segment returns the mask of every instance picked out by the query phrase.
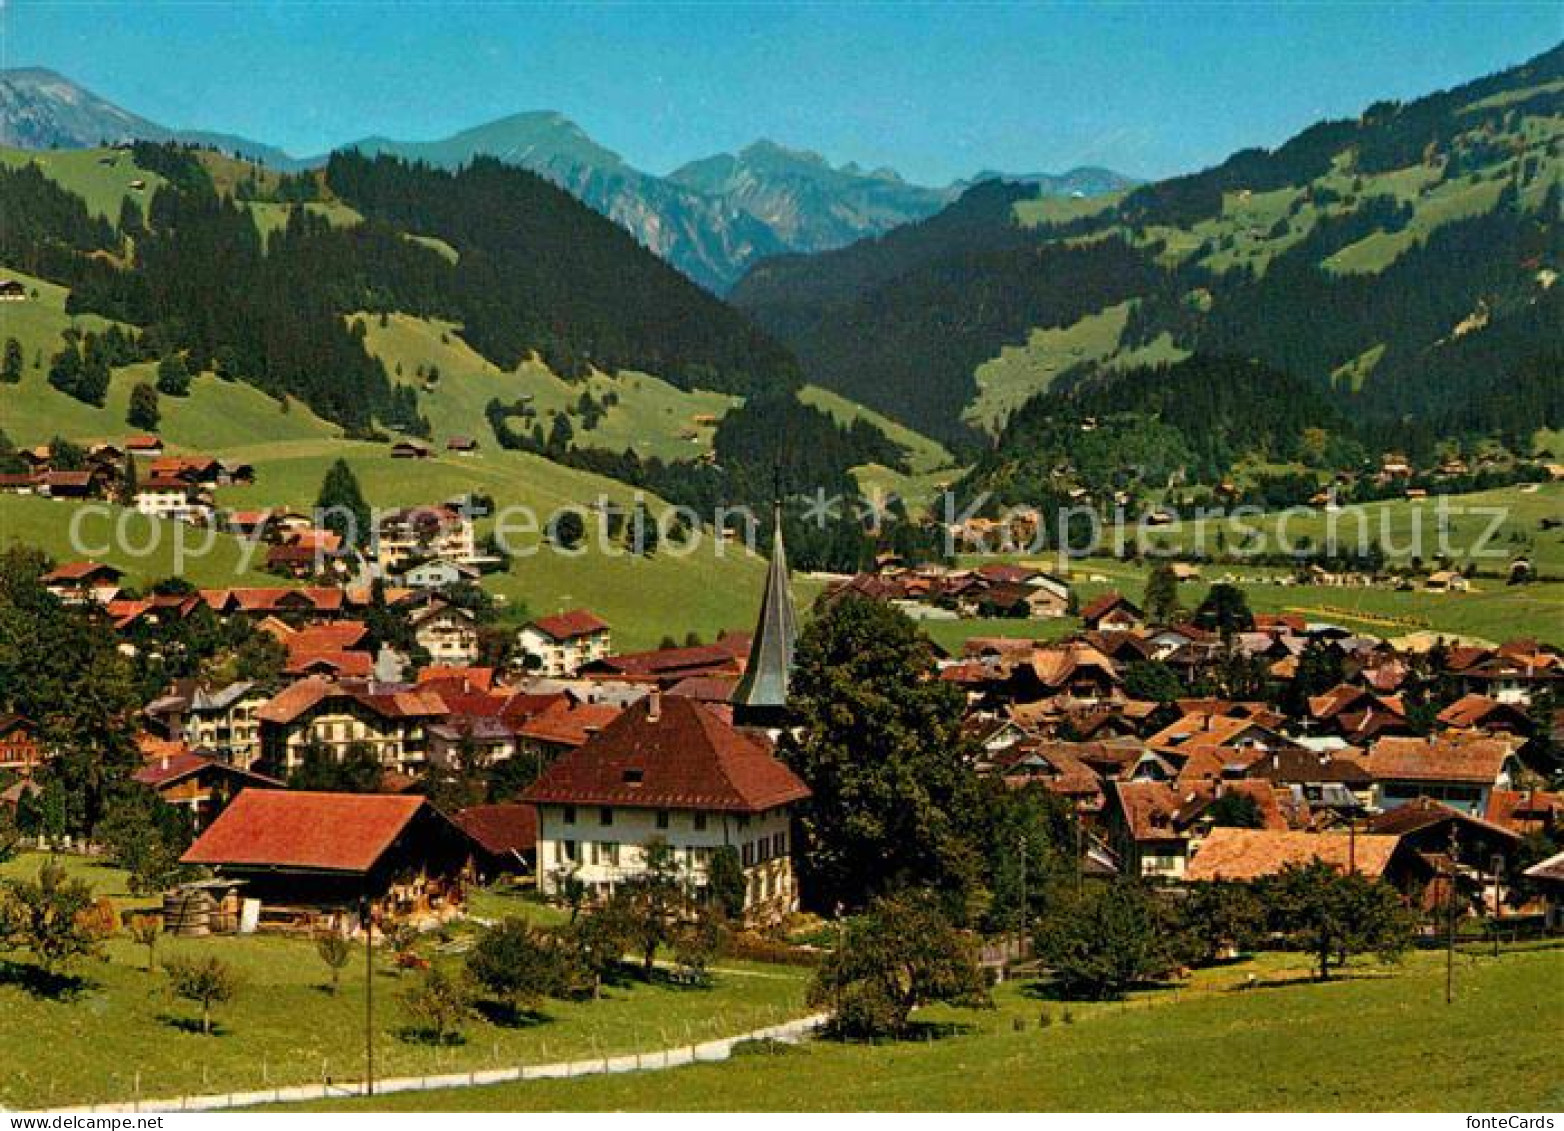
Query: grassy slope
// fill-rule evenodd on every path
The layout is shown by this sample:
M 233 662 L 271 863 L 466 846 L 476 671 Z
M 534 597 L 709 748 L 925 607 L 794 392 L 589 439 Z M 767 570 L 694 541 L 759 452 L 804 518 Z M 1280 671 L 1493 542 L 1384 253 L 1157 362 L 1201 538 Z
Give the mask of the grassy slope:
M 1534 492 L 1512 487 L 1461 495 L 1414 500 L 1397 499 L 1351 507 L 1335 516 L 1337 542 L 1346 547 L 1357 545 L 1360 515 L 1368 535 L 1386 547 L 1394 560 L 1407 560 L 1415 551 L 1430 563 L 1441 553 L 1439 512 L 1442 503 L 1447 511 L 1446 542 L 1455 561 L 1465 563 L 1494 518 L 1488 511 L 1502 511 L 1504 519 L 1484 551 L 1501 555 L 1478 560 L 1483 572 L 1506 572 L 1511 555 L 1526 554 L 1540 574 L 1564 577 L 1564 530 L 1541 531 L 1540 521 L 1564 514 L 1564 484 L 1542 484 Z M 1295 547 L 1306 537 L 1315 547 L 1324 544 L 1333 517 L 1320 510 L 1292 515 L 1247 520 L 1247 525 L 1270 533 L 1273 546 L 1285 521 L 1285 533 Z M 1208 551 L 1214 549 L 1217 521 L 1172 525 L 1154 532 L 1155 539 L 1176 547 L 1193 547 L 1200 538 Z M 1237 545 L 1240 520 L 1225 520 L 1229 545 Z M 1421 529 L 1421 550 L 1411 549 L 1419 543 L 1414 534 Z
M 1113 306 L 1060 329 L 1033 330 L 1027 343 L 1005 347 L 975 372 L 978 391 L 963 417 L 985 431 L 995 432 L 1007 414 L 1029 397 L 1045 390 L 1057 372 L 1078 361 L 1103 361 L 1120 366 L 1178 360 L 1182 353 L 1164 339 L 1143 350 L 1121 351 L 1116 348 L 1124 317 Z M 1413 219 L 1399 233 L 1375 232 L 1323 261 L 1330 270 L 1347 273 L 1379 272 L 1440 226 L 1492 209 L 1505 180 L 1494 176 L 1498 166 L 1442 183 L 1439 169 L 1420 165 L 1362 177 L 1342 163 L 1313 183 L 1344 198 L 1389 195 L 1413 206 Z M 1218 272 L 1244 267 L 1263 274 L 1273 257 L 1303 239 L 1322 216 L 1346 211 L 1341 202 L 1320 207 L 1307 198 L 1302 185 L 1265 192 L 1228 192 L 1221 215 L 1182 229 L 1155 225 L 1126 237 L 1165 243 L 1160 259 L 1169 265 L 1199 256 L 1201 264 Z M 1108 198 L 1020 202 L 1015 208 L 1020 224 L 1068 220 L 1102 211 Z M 1548 143 L 1564 134 L 1564 119 L 1530 116 L 1515 125 L 1515 134 L 1524 148 L 1514 159 L 1544 154 Z M 1355 388 L 1370 377 L 1378 355 L 1372 347 L 1355 363 L 1342 367 L 1337 376 Z M 1551 180 L 1543 175 L 1523 190 L 1523 203 L 1533 207 L 1541 201 Z M 1550 87 L 1546 85 L 1486 101 L 1506 103 Z M 1275 228 L 1279 221 L 1286 221 L 1286 231 Z
M 1512 588 L 1492 579 L 1478 579 L 1475 592 L 1439 595 L 1382 588 L 1355 589 L 1278 585 L 1285 571 L 1246 566 L 1206 565 L 1201 580 L 1181 585 L 1180 602 L 1187 610 L 1197 607 L 1212 582 L 1227 580 L 1241 587 L 1255 613 L 1298 613 L 1313 621 L 1336 623 L 1353 630 L 1392 638 L 1423 630 L 1496 642 L 1519 637 L 1533 637 L 1564 645 L 1564 582 L 1554 581 Z M 1022 561 L 1069 575 L 1082 606 L 1111 588 L 1138 600 L 1143 592 L 1151 565 L 1096 558 L 1068 562 L 1063 568 L 1051 557 L 1012 555 L 1005 557 L 963 558 L 966 565 L 995 560 Z M 924 622 L 923 630 L 953 654 L 971 637 L 993 635 L 1052 639 L 1080 628 L 1076 617 L 1053 620 L 984 619 Z
M 71 327 L 83 331 L 102 331 L 110 325 L 109 320 L 90 314 L 68 315 L 65 310 L 69 289 L 1 265 L 0 273 L 24 283 L 30 289 L 27 300 L 0 303 L 0 339 L 15 337 L 22 346 L 27 375 L 41 378 L 46 374 L 51 356 L 60 349 L 62 333 Z M 16 389 L 0 386 L 0 396 L 9 399 L 16 394 Z
M 929 1010 L 928 1017 L 963 1027 L 940 1040 L 872 1046 L 814 1042 L 778 1056 L 751 1055 L 723 1063 L 648 1074 L 547 1081 L 319 1105 L 327 1110 L 965 1110 L 998 1111 L 1039 1110 L 1552 1110 L 1564 1101 L 1555 1063 L 1555 1035 L 1564 1019 L 1564 951 L 1551 950 L 1459 957 L 1455 1006 L 1443 1002 L 1443 963 L 1438 954 L 1414 954 L 1399 971 L 1359 962 L 1347 978 L 1328 985 L 1308 984 L 1300 956 L 1276 954 L 1198 974 L 1185 988 L 1135 993 L 1127 1003 L 1071 1005 L 1073 1024 L 1062 1024 L 1063 1006 L 1039 998 L 1030 982 L 1000 985 L 994 1011 Z M 1240 988 L 1251 972 L 1259 976 L 1259 989 Z M 1038 1027 L 1044 1013 L 1054 1024 Z
M 846 424 L 862 419 L 877 427 L 906 451 L 911 472 L 902 472 L 873 462 L 852 469 L 859 488 L 867 495 L 896 496 L 904 500 L 913 512 L 927 509 L 938 492 L 959 478 L 963 469 L 954 466 L 954 457 L 943 445 L 875 411 L 818 386 L 807 385 L 800 392 L 800 399 L 828 413 L 839 423 Z
M 361 958 L 344 969 L 340 994 L 326 991 L 329 975 L 309 940 L 261 936 L 202 940 L 164 939 L 159 956 L 215 954 L 237 967 L 244 981 L 236 1003 L 218 1010 L 219 1035 L 204 1037 L 178 1024 L 195 1015 L 188 1004 L 168 997 L 163 975 L 144 971 L 145 950 L 123 939 L 110 942 L 108 964 L 83 963 L 88 986 L 74 1002 L 34 998 L 14 982 L 14 968 L 0 962 L 0 1036 L 8 1048 L 27 1050 L 10 1058 L 0 1078 L 0 1107 L 36 1106 L 135 1097 L 137 1080 L 146 1097 L 319 1081 L 324 1073 L 348 1080 L 363 1070 L 363 963 Z M 654 1049 L 690 1036 L 699 1040 L 776 1022 L 801 1011 L 803 975 L 798 969 L 725 965 L 708 990 L 637 984 L 609 988 L 599 1003 L 547 1003 L 538 1022 L 513 1028 L 475 1019 L 466 1026 L 467 1043 L 446 1050 L 398 1039 L 405 1018 L 395 997 L 410 981 L 383 969 L 376 974 L 376 1069 L 383 1075 L 421 1074 Z M 78 861 L 71 868 L 121 905 L 137 903 L 125 896 L 122 872 Z M 30 875 L 42 858 L 30 853 L 0 866 L 0 876 Z M 485 911 L 530 914 L 532 906 L 514 900 L 485 902 Z
M 1067 327 L 1032 331 L 1025 345 L 1003 347 L 999 356 L 981 365 L 975 374 L 979 393 L 963 415 L 965 420 L 992 434 L 998 434 L 1010 414 L 1033 396 L 1045 391 L 1057 375 L 1074 365 L 1106 358 L 1117 350 L 1132 304 L 1124 301 L 1087 316 Z
M 515 559 L 508 574 L 490 577 L 488 587 L 513 602 L 524 601 L 534 614 L 580 605 L 590 606 L 613 625 L 617 645 L 625 649 L 654 646 L 665 633 L 681 638 L 692 629 L 709 639 L 720 629 L 749 629 L 758 606 L 764 562 L 730 546 L 721 556 L 708 538 L 687 559 L 665 550 L 648 559 L 604 554 L 595 547 L 579 559 L 548 552 Z M 590 506 L 601 494 L 625 504 L 634 494 L 622 483 L 566 468 L 530 454 L 486 449 L 474 457 L 437 455 L 419 463 L 391 460 L 385 446 L 341 441 L 298 441 L 229 448 L 228 454 L 254 462 L 258 472 L 256 485 L 221 489 L 218 503 L 231 506 L 282 504 L 305 508 L 313 504 L 326 470 L 337 457 L 347 459 L 372 506 L 383 507 L 435 501 L 470 492 L 489 494 L 498 506 L 527 505 L 542 519 L 563 505 Z M 811 600 L 816 587 L 801 581 L 794 589 L 801 604 Z M 536 535 L 518 535 L 511 540 L 515 549 L 537 546 Z M 649 505 L 659 512 L 663 505 L 649 496 Z
M 258 572 L 264 558 L 258 553 L 251 569 L 245 570 L 247 547 L 232 536 L 199 530 L 183 524 L 157 520 L 112 505 L 106 514 L 89 509 L 107 504 L 85 504 L 0 494 L 0 547 L 15 543 L 40 547 L 60 562 L 88 557 L 116 566 L 126 573 L 126 583 L 145 590 L 151 583 L 179 573 L 200 587 L 282 584 L 277 578 Z M 75 522 L 78 529 L 73 533 L 73 516 L 85 510 L 85 516 Z M 182 555 L 183 569 L 175 569 L 176 553 Z
M 134 164 L 130 152 L 103 149 L 30 151 L 0 147 L 0 163 L 15 166 L 32 163 L 67 190 L 83 197 L 89 210 L 117 222 L 122 200 L 127 196 L 134 196 L 145 209 L 156 189 L 165 182 L 161 176 L 141 169 Z M 129 183 L 138 179 L 145 182 L 145 189 L 133 190 Z
M 658 378 L 639 373 L 595 374 L 584 382 L 566 382 L 535 361 L 523 364 L 515 372 L 504 372 L 466 345 L 454 324 L 397 314 L 389 316 L 384 327 L 377 315 L 365 315 L 368 347 L 400 381 L 418 386 L 417 367 L 436 365 L 442 377 L 434 390 L 420 396 L 421 409 L 429 417 L 439 444 L 453 434 L 467 434 L 493 445 L 483 410 L 493 397 L 509 404 L 529 394 L 547 433 L 551 412 L 567 411 L 579 443 L 619 451 L 633 447 L 639 454 L 667 459 L 688 459 L 710 449 L 714 425 L 695 423 L 698 416 L 722 417 L 738 400 L 722 393 L 681 390 Z M 600 401 L 610 390 L 620 397 L 592 431 L 584 431 L 574 408 L 584 388 Z

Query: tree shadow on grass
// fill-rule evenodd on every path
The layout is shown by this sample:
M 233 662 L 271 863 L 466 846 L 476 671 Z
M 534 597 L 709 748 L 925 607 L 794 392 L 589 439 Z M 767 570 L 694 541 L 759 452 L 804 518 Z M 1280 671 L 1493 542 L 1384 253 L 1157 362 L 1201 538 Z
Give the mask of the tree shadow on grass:
M 1022 996 L 1034 1001 L 1069 1004 L 1112 1002 L 1120 1002 L 1128 1000 L 1135 996 L 1161 991 L 1171 991 L 1182 987 L 1185 983 L 1175 980 L 1150 980 L 1134 983 L 1121 992 L 1093 993 L 1084 988 L 1067 986 L 1051 979 L 1037 979 L 1024 983 L 1020 991 Z
M 506 1003 L 489 1000 L 481 1000 L 474 1004 L 475 1011 L 488 1022 L 498 1027 L 518 1029 L 529 1028 L 554 1022 L 553 1016 L 539 1009 L 518 1008 Z
M 643 978 L 643 983 L 674 991 L 685 992 L 691 991 L 706 992 L 713 988 L 714 982 L 710 973 L 706 972 L 697 973 L 687 972 L 661 967 L 653 969 L 651 976 Z
M 958 1021 L 930 1021 L 913 1018 L 909 1020 L 905 1028 L 900 1033 L 871 1036 L 840 1030 L 829 1024 L 820 1030 L 820 1036 L 825 1039 L 845 1044 L 883 1046 L 928 1043 L 970 1034 L 977 1031 L 977 1027 L 971 1023 Z
M 58 1001 L 74 1001 L 95 984 L 81 975 L 47 971 L 38 965 L 7 960 L 0 960 L 0 985 L 15 985 L 34 998 Z
M 426 1045 L 436 1047 L 458 1047 L 467 1044 L 466 1036 L 459 1032 L 449 1032 L 440 1034 L 431 1029 L 408 1025 L 393 1030 L 394 1035 L 404 1043 Z
M 200 1018 L 175 1015 L 167 1013 L 159 1013 L 156 1019 L 162 1024 L 185 1033 L 198 1036 L 203 1035 L 215 1037 L 224 1035 L 228 1030 L 214 1018 L 207 1033 L 203 1034 Z

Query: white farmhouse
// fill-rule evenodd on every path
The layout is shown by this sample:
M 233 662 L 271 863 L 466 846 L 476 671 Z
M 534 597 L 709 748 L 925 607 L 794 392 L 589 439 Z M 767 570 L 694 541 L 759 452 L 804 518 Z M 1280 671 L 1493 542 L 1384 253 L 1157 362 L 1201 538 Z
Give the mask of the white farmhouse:
M 599 896 L 645 871 L 648 846 L 660 840 L 672 849 L 676 863 L 697 887 L 705 883 L 716 852 L 732 850 L 746 877 L 745 917 L 753 922 L 775 921 L 798 907 L 798 894 L 791 861 L 792 807 L 809 796 L 809 789 L 774 753 L 763 735 L 733 727 L 712 710 L 694 700 L 652 692 L 575 750 L 565 753 L 521 796 L 539 811 L 538 866 L 540 889 L 554 895 L 571 875 Z
M 536 619 L 521 628 L 517 637 L 517 645 L 528 669 L 549 677 L 572 677 L 585 665 L 608 656 L 611 651 L 611 631 L 609 625 L 586 609 L 575 609 L 569 611 Z

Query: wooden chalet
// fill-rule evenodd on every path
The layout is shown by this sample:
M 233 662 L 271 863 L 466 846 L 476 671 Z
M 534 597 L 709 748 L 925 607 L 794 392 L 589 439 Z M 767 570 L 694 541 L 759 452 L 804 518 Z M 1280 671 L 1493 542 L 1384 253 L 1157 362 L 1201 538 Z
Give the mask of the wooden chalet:
M 473 851 L 469 837 L 420 796 L 289 791 L 251 788 L 240 793 L 183 855 L 182 863 L 212 868 L 224 879 L 242 881 L 245 897 L 260 900 L 262 925 L 308 929 L 357 924 L 360 900 L 367 900 L 378 921 L 440 921 L 458 912 L 464 902 L 462 877 Z

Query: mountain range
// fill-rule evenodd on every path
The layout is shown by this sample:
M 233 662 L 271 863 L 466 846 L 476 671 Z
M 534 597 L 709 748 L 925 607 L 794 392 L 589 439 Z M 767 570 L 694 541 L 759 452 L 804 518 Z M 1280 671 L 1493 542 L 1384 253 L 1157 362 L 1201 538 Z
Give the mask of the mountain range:
M 991 171 L 941 188 L 912 184 L 888 169 L 864 170 L 852 163 L 834 166 L 817 154 L 761 140 L 734 154 L 720 154 L 688 163 L 664 177 L 639 170 L 599 143 L 566 116 L 546 110 L 516 114 L 429 142 L 370 136 L 339 146 L 422 161 L 451 170 L 484 155 L 538 173 L 627 229 L 643 244 L 708 289 L 725 293 L 755 262 L 783 252 L 809 253 L 839 247 L 933 215 L 977 181 L 1001 177 Z M 275 147 L 233 135 L 166 127 L 120 107 L 44 67 L 0 71 L 0 144 L 26 149 L 83 148 L 129 139 L 196 143 L 253 159 L 282 172 L 322 167 L 327 156 L 297 158 Z M 1090 196 L 1128 188 L 1137 182 L 1111 170 L 1087 166 L 1064 173 L 1011 177 L 1036 186 L 1043 195 Z
M 945 441 L 1005 445 L 1004 425 L 1032 399 L 1112 382 L 1125 371 L 1161 367 L 1195 355 L 1248 358 L 1324 392 L 1377 442 L 1429 451 L 1440 437 L 1498 433 L 1524 451 L 1534 429 L 1554 425 L 1564 412 L 1564 215 L 1564 50 L 1563 44 L 1519 66 L 1409 102 L 1376 102 L 1355 118 L 1317 122 L 1274 149 L 1245 149 L 1210 168 L 1090 201 L 1049 199 L 1022 184 L 979 184 L 942 212 L 879 237 L 818 254 L 776 256 L 756 265 L 728 297 L 791 349 L 810 379 Z M 1070 411 L 1056 395 L 1041 416 Z

